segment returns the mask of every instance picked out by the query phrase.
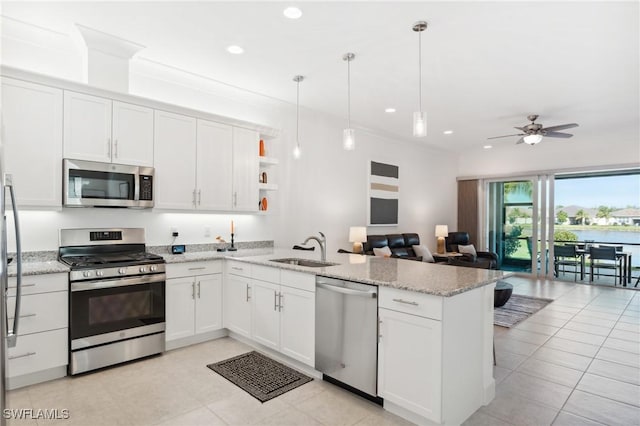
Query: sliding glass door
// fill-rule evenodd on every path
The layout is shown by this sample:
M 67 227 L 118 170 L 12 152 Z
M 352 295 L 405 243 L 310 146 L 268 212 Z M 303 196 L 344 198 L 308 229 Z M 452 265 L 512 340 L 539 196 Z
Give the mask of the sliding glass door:
M 550 221 L 548 211 L 553 211 L 553 176 L 542 175 L 522 177 L 506 180 L 484 180 L 485 202 L 484 215 L 486 246 L 498 255 L 500 269 L 519 272 L 528 272 L 537 275 L 551 275 L 554 269 L 549 267 L 548 257 L 553 255 L 548 249 L 553 247 L 547 235 L 553 235 L 553 215 Z

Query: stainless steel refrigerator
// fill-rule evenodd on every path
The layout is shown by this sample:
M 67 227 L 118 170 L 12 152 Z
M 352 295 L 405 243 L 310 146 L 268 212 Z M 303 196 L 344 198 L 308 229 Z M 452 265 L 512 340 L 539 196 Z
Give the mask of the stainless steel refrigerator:
M 6 426 L 5 410 L 6 406 L 6 392 L 7 356 L 8 348 L 15 347 L 17 340 L 21 295 L 22 262 L 18 213 L 15 198 L 12 176 L 4 173 L 4 155 L 2 147 L 2 143 L 0 139 L 0 177 L 2 181 L 0 187 L 0 216 L 1 220 L 0 227 L 0 320 L 1 324 L 0 355 L 0 426 Z M 16 299 L 12 330 L 8 330 L 9 322 L 9 314 L 7 310 L 8 272 L 7 225 L 6 209 L 12 210 L 15 236 L 16 253 L 12 261 L 16 268 Z M 6 206 L 8 201 L 12 207 Z

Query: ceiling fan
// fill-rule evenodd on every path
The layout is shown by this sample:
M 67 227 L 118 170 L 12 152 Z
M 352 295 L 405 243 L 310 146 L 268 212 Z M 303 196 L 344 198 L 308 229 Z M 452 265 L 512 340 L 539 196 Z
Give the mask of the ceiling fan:
M 489 139 L 493 139 L 516 136 L 521 136 L 519 140 L 515 143 L 518 144 L 525 143 L 530 145 L 534 145 L 540 142 L 545 137 L 568 138 L 572 137 L 572 134 L 564 133 L 557 131 L 577 127 L 578 127 L 578 124 L 574 123 L 552 126 L 544 128 L 543 125 L 535 122 L 539 115 L 530 115 L 526 118 L 532 122 L 524 127 L 513 127 L 523 132 L 518 134 L 506 135 L 487 138 Z

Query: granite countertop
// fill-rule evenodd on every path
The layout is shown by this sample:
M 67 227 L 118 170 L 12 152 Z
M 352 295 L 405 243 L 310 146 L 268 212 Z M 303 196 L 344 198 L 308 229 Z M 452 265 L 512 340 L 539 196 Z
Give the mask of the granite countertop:
M 273 262 L 272 259 L 285 258 L 302 258 L 319 260 L 320 253 L 294 250 L 280 250 L 276 249 L 267 254 L 257 255 L 233 256 L 234 260 L 309 273 L 327 277 L 354 281 L 441 296 L 448 297 L 492 283 L 499 279 L 514 275 L 510 272 L 500 271 L 435 264 L 400 259 L 337 253 L 328 255 L 327 261 L 337 263 L 337 265 L 316 268 Z
M 492 283 L 499 279 L 514 275 L 510 272 L 489 270 L 427 263 L 401 259 L 338 253 L 328 254 L 328 261 L 337 265 L 322 267 L 309 267 L 275 262 L 271 260 L 282 258 L 299 258 L 319 260 L 321 254 L 317 251 L 307 251 L 265 248 L 247 248 L 232 252 L 203 251 L 186 253 L 181 255 L 161 254 L 168 264 L 221 259 L 232 259 L 238 261 L 296 271 L 333 278 L 341 279 L 441 296 L 448 297 Z M 23 276 L 32 275 L 69 272 L 69 267 L 46 256 L 45 258 L 28 258 L 23 261 Z M 16 276 L 15 264 L 11 263 L 8 269 L 9 276 Z

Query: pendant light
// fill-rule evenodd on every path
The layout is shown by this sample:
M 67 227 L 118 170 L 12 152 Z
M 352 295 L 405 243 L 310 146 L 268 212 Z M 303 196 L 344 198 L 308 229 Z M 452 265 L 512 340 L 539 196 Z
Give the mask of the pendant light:
M 413 117 L 413 135 L 416 137 L 425 137 L 427 134 L 427 129 L 426 112 L 423 111 L 422 106 L 422 81 L 421 58 L 421 34 L 427 27 L 427 21 L 417 21 L 413 27 L 413 31 L 418 32 L 419 38 L 418 51 L 419 49 L 419 111 L 414 112 Z
M 347 53 L 343 55 L 343 60 L 347 61 L 348 73 L 347 83 L 348 91 L 348 128 L 343 130 L 343 148 L 346 150 L 355 150 L 355 133 L 353 128 L 351 128 L 350 113 L 350 62 L 355 58 L 355 54 L 351 53 Z
M 294 147 L 293 154 L 294 158 L 296 159 L 300 158 L 301 153 L 300 149 L 299 128 L 299 88 L 300 82 L 304 80 L 304 77 L 300 75 L 296 75 L 293 79 L 297 84 L 296 108 L 296 146 Z

